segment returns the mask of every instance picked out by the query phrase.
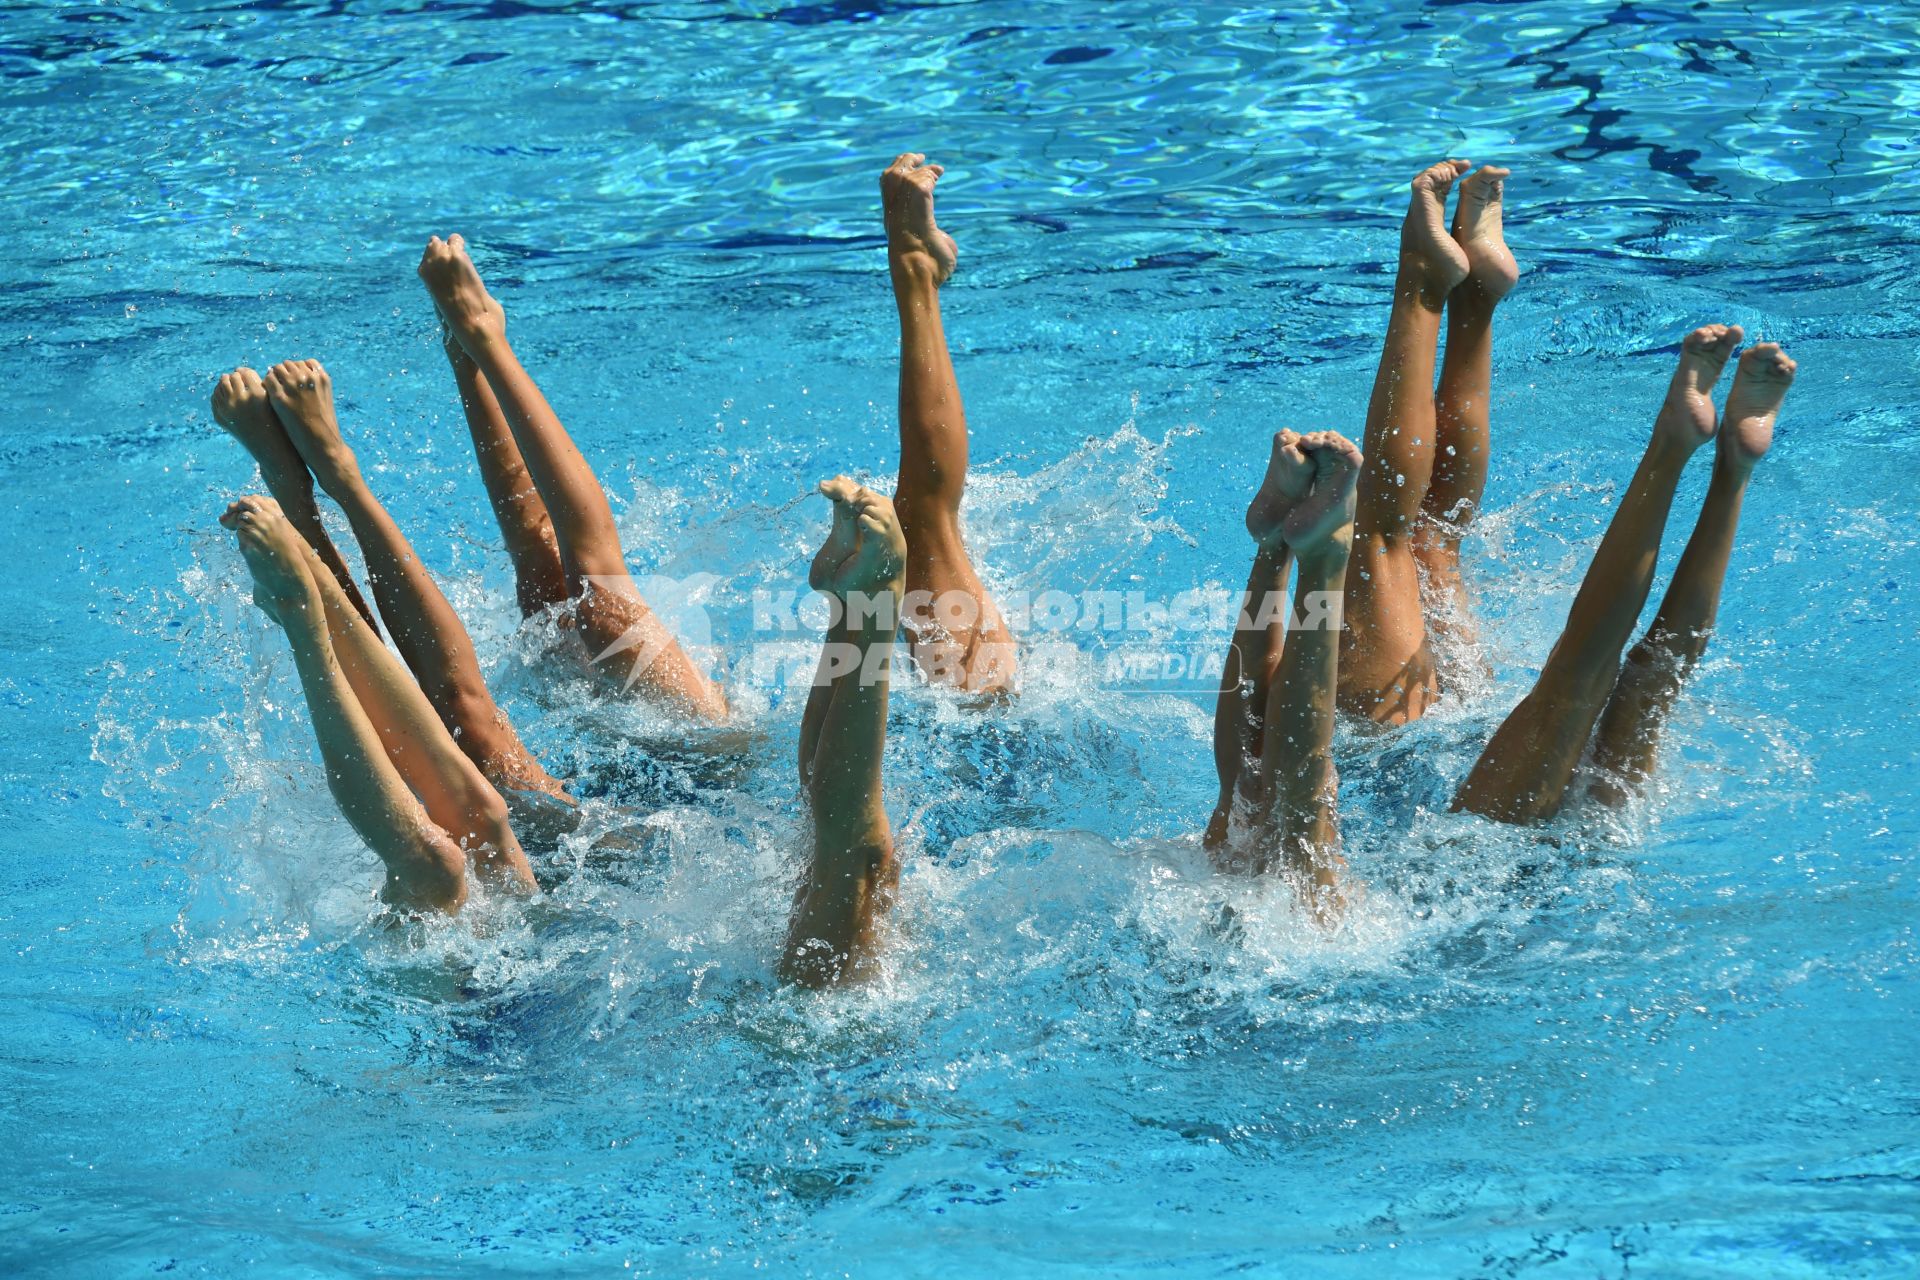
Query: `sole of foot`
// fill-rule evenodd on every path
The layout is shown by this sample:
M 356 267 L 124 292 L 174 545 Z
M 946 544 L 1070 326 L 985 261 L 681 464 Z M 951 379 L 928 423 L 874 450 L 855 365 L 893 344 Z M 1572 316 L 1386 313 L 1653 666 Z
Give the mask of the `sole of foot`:
M 1306 493 L 1311 481 L 1313 464 L 1299 446 L 1303 437 L 1289 429 L 1274 434 L 1266 473 L 1246 512 L 1245 523 L 1248 533 L 1264 548 L 1278 548 L 1283 543 L 1283 527 L 1287 516 Z
M 822 483 L 819 491 L 834 504 L 834 525 L 809 574 L 816 588 L 837 593 L 859 592 L 874 593 L 899 588 L 904 572 L 907 544 L 891 501 L 841 476 Z
M 1726 401 L 1719 435 L 1721 456 L 1734 466 L 1749 469 L 1770 449 L 1774 426 L 1783 402 L 1797 372 L 1797 363 L 1775 342 L 1759 342 L 1740 355 L 1735 379 Z
M 304 462 L 273 411 L 264 381 L 252 368 L 242 367 L 220 377 L 211 401 L 215 421 L 239 442 L 260 467 L 264 483 L 278 492 L 288 492 L 288 486 L 310 492 L 312 483 Z
M 1461 180 L 1451 235 L 1466 255 L 1470 269 L 1463 284 L 1474 294 L 1489 302 L 1499 302 L 1517 282 L 1520 269 L 1503 236 L 1503 188 L 1511 170 L 1485 164 Z
M 1471 166 L 1466 160 L 1445 160 L 1428 168 L 1412 179 L 1410 204 L 1402 226 L 1400 250 L 1403 266 L 1410 265 L 1420 271 L 1423 289 L 1442 298 L 1468 276 L 1471 266 L 1466 253 L 1449 232 L 1446 223 L 1446 200 L 1454 184 Z
M 925 156 L 917 152 L 900 155 L 883 173 L 880 181 L 890 261 L 927 272 L 936 286 L 946 283 L 957 265 L 957 245 L 953 238 L 937 226 L 934 214 L 934 195 L 936 184 L 945 171 L 941 165 L 926 163 Z
M 273 499 L 252 494 L 232 503 L 219 522 L 236 535 L 239 549 L 252 577 L 256 603 L 277 622 L 282 622 L 288 610 L 305 606 L 314 590 L 297 534 Z
M 1737 325 L 1712 324 L 1694 330 L 1683 339 L 1681 354 L 1655 425 L 1655 438 L 1690 452 L 1711 439 L 1717 430 L 1717 419 L 1711 393 L 1744 331 Z
M 463 237 L 455 232 L 443 240 L 436 236 L 429 240 L 417 270 L 447 328 L 469 355 L 476 356 L 479 345 L 504 336 L 504 308 L 489 294 L 469 254 Z
M 341 437 L 334 408 L 330 376 L 317 360 L 290 360 L 271 367 L 264 381 L 271 407 L 292 444 L 323 489 L 331 492 L 355 471 L 358 462 Z

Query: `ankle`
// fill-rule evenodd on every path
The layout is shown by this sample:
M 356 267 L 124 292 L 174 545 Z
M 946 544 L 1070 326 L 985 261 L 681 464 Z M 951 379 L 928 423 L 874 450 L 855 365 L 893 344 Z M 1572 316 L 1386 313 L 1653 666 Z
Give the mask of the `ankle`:
M 314 478 L 304 466 L 285 469 L 273 468 L 261 463 L 260 468 L 263 482 L 270 494 L 290 519 L 309 514 L 317 514 Z
M 1396 283 L 1396 294 L 1405 297 L 1411 297 L 1428 310 L 1437 314 L 1444 309 L 1450 296 L 1456 292 L 1459 282 L 1448 273 L 1437 268 L 1423 257 L 1404 250 L 1400 254 Z
M 890 243 L 888 250 L 889 267 L 896 291 L 937 292 L 940 284 L 940 266 L 932 253 L 916 243 L 900 244 Z
M 312 473 L 320 488 L 338 501 L 365 489 L 355 453 L 342 444 L 328 453 L 312 466 Z

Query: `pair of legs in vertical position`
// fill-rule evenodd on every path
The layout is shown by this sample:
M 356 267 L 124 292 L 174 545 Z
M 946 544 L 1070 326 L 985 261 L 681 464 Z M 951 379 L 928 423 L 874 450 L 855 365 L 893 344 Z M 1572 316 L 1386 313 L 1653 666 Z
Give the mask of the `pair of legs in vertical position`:
M 1335 432 L 1299 435 L 1285 430 L 1274 437 L 1266 475 L 1248 510 L 1245 525 L 1257 544 L 1236 630 L 1227 653 L 1216 710 L 1214 747 L 1221 792 L 1204 840 L 1222 870 L 1283 875 L 1319 921 L 1333 922 L 1344 898 L 1337 818 L 1337 778 L 1331 756 L 1345 585 L 1354 535 L 1356 487 L 1364 461 L 1358 448 Z M 1298 564 L 1291 616 L 1287 604 L 1287 582 Z
M 1488 165 L 1468 174 L 1469 163 L 1450 159 L 1428 169 L 1413 179 L 1410 206 L 1401 227 L 1392 309 L 1366 417 L 1353 565 L 1345 590 L 1349 628 L 1342 641 L 1340 702 L 1344 707 L 1378 722 L 1401 724 L 1421 717 L 1439 691 L 1430 631 L 1467 626 L 1459 568 L 1459 541 L 1484 492 L 1488 462 L 1492 321 L 1497 306 L 1518 280 L 1518 267 L 1502 236 L 1502 191 L 1508 170 Z M 1437 389 L 1433 371 L 1444 311 L 1447 342 Z M 1461 187 L 1451 231 L 1446 222 L 1446 199 L 1454 185 Z
M 641 695 L 699 721 L 721 721 L 729 712 L 722 689 L 694 664 L 665 623 L 647 606 L 629 573 L 609 503 L 596 477 L 507 340 L 504 309 L 488 292 L 459 235 L 431 239 L 417 269 L 443 322 L 445 342 L 488 497 L 515 568 L 518 601 L 525 614 L 566 602 L 598 672 Z
M 1589 791 L 1604 803 L 1617 804 L 1650 776 L 1662 726 L 1682 684 L 1703 653 L 1714 625 L 1746 488 L 1755 466 L 1771 445 L 1774 424 L 1797 367 L 1775 343 L 1758 343 L 1743 352 L 1722 413 L 1717 417 L 1711 391 L 1743 335 L 1738 326 L 1710 325 L 1689 334 L 1646 449 L 1576 595 L 1566 624 L 1532 689 L 1503 722 L 1456 793 L 1454 807 L 1506 822 L 1540 822 L 1560 812 L 1591 737 L 1596 777 Z M 1718 440 L 1707 496 L 1665 596 L 1649 628 L 1622 663 L 1622 654 L 1649 594 L 1666 522 L 1686 460 L 1709 440 Z
M 1534 688 L 1496 733 L 1456 796 L 1455 807 L 1510 821 L 1535 821 L 1557 813 L 1598 720 L 1596 793 L 1615 801 L 1650 772 L 1660 726 L 1687 673 L 1703 652 L 1714 620 L 1747 479 L 1771 441 L 1772 426 L 1796 368 L 1774 343 L 1759 344 L 1744 352 L 1721 426 L 1710 393 L 1743 333 L 1715 324 L 1689 334 L 1645 456 L 1583 582 L 1564 630 Z M 1492 317 L 1519 274 L 1501 228 L 1504 169 L 1449 159 L 1417 175 L 1402 231 L 1392 312 L 1368 412 L 1355 534 L 1355 568 L 1346 586 L 1350 627 L 1341 656 L 1341 703 L 1379 722 L 1402 724 L 1423 714 L 1438 691 L 1429 632 L 1469 626 L 1459 571 L 1459 538 L 1482 498 L 1487 474 Z M 1649 592 L 1662 533 L 1684 460 L 1718 432 L 1719 445 L 1708 499 L 1655 622 L 1621 668 L 1621 655 Z M 1442 309 L 1447 319 L 1446 355 L 1437 390 L 1431 387 Z M 1456 183 L 1461 188 L 1451 232 L 1445 226 L 1445 201 Z

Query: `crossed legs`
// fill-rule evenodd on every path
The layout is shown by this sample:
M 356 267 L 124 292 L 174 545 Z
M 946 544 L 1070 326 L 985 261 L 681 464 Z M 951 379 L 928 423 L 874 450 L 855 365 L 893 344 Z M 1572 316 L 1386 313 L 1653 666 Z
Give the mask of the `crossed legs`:
M 934 221 L 933 192 L 943 167 L 925 164 L 923 155 L 900 155 L 881 177 L 890 273 L 900 324 L 899 402 L 901 459 L 893 504 L 907 540 L 907 626 L 911 650 L 930 680 L 996 696 L 1012 691 L 1017 669 L 1015 646 L 1000 611 L 977 574 L 964 543 L 958 518 L 968 463 L 968 430 L 941 319 L 939 292 L 958 261 L 956 244 Z
M 809 573 L 812 586 L 834 597 L 835 608 L 802 723 L 798 774 L 808 795 L 814 830 L 813 856 L 796 896 L 780 971 L 785 980 L 819 988 L 857 980 L 871 969 L 878 916 L 886 907 L 898 875 L 889 821 L 882 800 L 882 772 L 893 645 L 898 628 L 908 546 L 891 502 L 841 477 L 820 485 L 833 505 L 833 526 Z
M 1596 788 L 1603 798 L 1616 799 L 1650 770 L 1660 727 L 1684 676 L 1704 649 L 1718 604 L 1747 477 L 1770 443 L 1772 426 L 1796 368 L 1775 343 L 1758 344 L 1744 353 L 1730 394 L 1708 498 L 1666 600 L 1624 671 L 1620 656 L 1648 596 L 1664 529 L 1684 463 L 1720 429 L 1710 392 L 1743 333 L 1737 326 L 1709 325 L 1689 335 L 1645 453 L 1579 587 L 1568 620 L 1532 690 L 1503 722 L 1456 793 L 1453 807 L 1511 823 L 1541 821 L 1557 814 L 1598 719 L 1606 712 L 1596 757 L 1611 774 Z
M 575 616 L 597 667 L 607 676 L 700 720 L 719 720 L 728 713 L 724 694 L 692 662 L 671 632 L 643 600 L 629 573 L 609 504 L 599 482 L 507 341 L 503 308 L 488 293 L 459 236 L 430 240 L 418 269 L 450 337 L 467 358 L 453 364 L 490 497 L 515 563 L 522 609 L 531 611 L 562 598 L 576 601 Z
M 1422 715 L 1438 691 L 1420 581 L 1425 570 L 1436 603 L 1435 624 L 1462 617 L 1458 567 L 1458 541 L 1483 492 L 1487 469 L 1492 316 L 1497 305 L 1517 279 L 1518 269 L 1503 239 L 1501 210 L 1504 169 L 1486 165 L 1461 181 L 1469 163 L 1450 159 L 1417 175 L 1402 231 L 1392 310 L 1368 410 L 1355 532 L 1355 571 L 1347 579 L 1348 630 L 1342 641 L 1340 697 L 1344 706 L 1380 722 L 1405 723 Z M 1434 388 L 1434 367 L 1443 309 L 1447 318 L 1447 351 L 1437 393 Z M 1462 187 L 1451 232 L 1445 224 L 1445 200 L 1457 180 Z

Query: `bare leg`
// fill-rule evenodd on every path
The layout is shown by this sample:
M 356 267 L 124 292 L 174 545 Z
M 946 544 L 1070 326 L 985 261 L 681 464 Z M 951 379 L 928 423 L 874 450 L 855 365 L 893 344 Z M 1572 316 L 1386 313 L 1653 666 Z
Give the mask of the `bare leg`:
M 320 569 L 317 555 L 300 543 L 322 604 L 335 657 L 378 741 L 408 788 L 419 798 L 429 817 L 474 856 L 484 877 L 517 891 L 534 888 L 531 870 L 509 824 L 504 799 L 460 751 L 407 671 L 350 607 L 343 594 Z M 232 527 L 243 518 L 266 526 L 284 519 L 270 500 L 251 496 L 234 504 L 222 521 Z
M 1336 776 L 1331 755 L 1345 576 L 1352 543 L 1356 487 L 1364 460 L 1353 443 L 1330 431 L 1301 436 L 1285 431 L 1276 437 L 1267 475 L 1247 514 L 1247 526 L 1262 549 L 1284 546 L 1297 557 L 1299 567 L 1294 606 L 1300 624 L 1287 639 L 1267 696 L 1255 832 L 1244 852 L 1227 858 L 1228 868 L 1285 875 L 1319 921 L 1334 923 L 1343 909 L 1345 864 L 1339 853 Z
M 418 270 L 450 331 L 484 376 L 505 417 L 529 475 L 548 511 L 569 593 L 580 601 L 576 614 L 584 637 L 606 675 L 699 719 L 718 720 L 727 715 L 724 695 L 690 660 L 673 635 L 645 603 L 629 575 L 610 507 L 596 477 L 506 340 L 503 309 L 487 293 L 459 235 L 430 241 Z
M 1716 430 L 1711 391 L 1742 332 L 1738 327 L 1711 325 L 1689 334 L 1646 452 L 1604 536 L 1572 605 L 1568 622 L 1533 688 L 1496 732 L 1454 798 L 1454 807 L 1506 822 L 1537 822 L 1557 814 L 1596 720 L 1619 675 L 1621 653 L 1646 601 L 1672 499 L 1686 461 Z
M 388 873 L 383 896 L 397 904 L 455 913 L 466 899 L 466 855 L 444 829 L 436 825 L 402 780 L 335 655 L 321 596 L 306 557 L 311 553 L 274 504 L 258 499 L 236 503 L 221 522 L 234 530 L 255 583 L 255 600 L 288 634 L 333 796 L 351 825 L 381 859 Z
M 1469 276 L 1448 295 L 1445 355 L 1435 400 L 1435 450 L 1430 484 L 1421 505 L 1425 518 L 1417 526 L 1412 548 L 1425 576 L 1427 591 L 1438 607 L 1426 613 L 1427 626 L 1435 632 L 1458 631 L 1471 623 L 1459 566 L 1459 541 L 1482 501 L 1489 464 L 1489 414 L 1493 313 L 1518 279 L 1518 267 L 1502 235 L 1502 187 L 1509 170 L 1484 165 L 1461 181 L 1452 234 L 1469 260 Z
M 397 647 L 453 740 L 495 787 L 536 791 L 565 798 L 564 787 L 535 761 L 488 690 L 467 631 L 395 523 L 364 482 L 354 454 L 340 436 L 328 375 L 318 361 L 286 361 L 270 370 L 264 381 L 268 409 L 320 485 L 344 509 L 365 557 L 376 601 Z
M 266 402 L 261 377 L 249 367 L 242 367 L 220 377 L 211 405 L 216 420 L 246 448 L 257 464 L 264 484 L 303 539 L 314 549 L 362 618 L 377 630 L 377 621 L 353 580 L 345 562 L 324 528 L 314 499 L 312 477 L 269 413 L 264 419 L 253 408 Z
M 909 545 L 905 587 L 909 595 L 907 623 L 911 651 L 931 680 L 993 695 L 1011 692 L 1017 675 L 1015 645 L 999 610 L 977 574 L 962 538 L 959 515 L 968 462 L 968 431 L 941 319 L 938 291 L 954 270 L 958 252 L 952 238 L 934 224 L 933 189 L 943 169 L 915 153 L 898 157 L 881 177 L 890 270 L 901 330 L 899 400 L 901 459 L 894 504 Z
M 1354 572 L 1348 579 L 1345 613 L 1349 622 L 1340 657 L 1341 702 L 1378 722 L 1404 723 L 1423 715 L 1437 690 L 1427 641 L 1413 544 L 1418 516 L 1433 473 L 1436 431 L 1433 378 L 1442 309 L 1450 293 L 1470 272 L 1468 256 L 1445 229 L 1445 201 L 1454 181 L 1469 168 L 1467 161 L 1449 160 L 1427 169 L 1413 180 L 1410 207 L 1402 226 L 1398 273 L 1386 337 L 1368 409 L 1355 536 Z
M 567 599 L 569 593 L 550 516 L 530 476 L 497 398 L 476 364 L 443 323 L 443 344 L 454 376 L 482 479 L 515 572 L 517 601 L 523 616 L 530 616 Z
M 1256 550 L 1235 632 L 1229 647 L 1216 704 L 1213 751 L 1221 790 L 1202 842 L 1208 849 L 1220 849 L 1227 843 L 1237 810 L 1263 807 L 1260 765 L 1264 750 L 1269 693 L 1284 652 L 1287 620 L 1287 584 L 1293 563 L 1290 550 L 1276 539 L 1272 545 L 1262 542 Z M 1281 449 L 1290 432 L 1275 436 L 1274 450 Z
M 1590 791 L 1607 803 L 1620 804 L 1651 775 L 1662 727 L 1679 690 L 1705 650 L 1714 626 L 1746 489 L 1752 470 L 1771 444 L 1774 422 L 1798 366 L 1773 343 L 1762 343 L 1743 352 L 1719 428 L 1715 467 L 1703 508 L 1661 606 L 1643 638 L 1631 650 L 1599 722 L 1594 760 L 1602 773 Z
M 820 586 L 840 599 L 848 644 L 824 654 L 819 676 L 831 680 L 831 691 L 818 724 L 814 757 L 801 771 L 813 816 L 815 848 L 807 875 L 798 892 L 780 971 L 785 980 L 822 988 L 857 980 L 871 970 L 877 917 L 886 908 L 898 876 L 889 822 L 881 795 L 889 687 L 888 666 L 897 629 L 907 547 L 891 502 L 840 477 L 821 486 L 836 506 L 828 549 L 851 546 L 837 563 L 815 563 Z
M 831 618 L 803 716 L 799 738 L 798 769 L 803 786 L 811 789 L 821 730 L 836 687 L 835 673 L 843 671 L 840 662 L 859 641 L 849 611 L 842 604 Z M 809 584 L 812 589 L 832 596 L 833 579 L 860 545 L 858 515 L 850 500 L 862 490 L 843 477 L 822 483 L 819 491 L 832 502 L 832 519 L 829 534 L 809 568 Z

